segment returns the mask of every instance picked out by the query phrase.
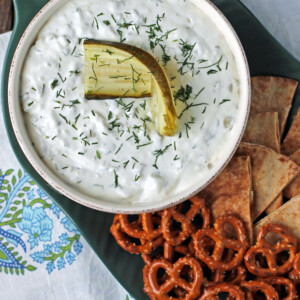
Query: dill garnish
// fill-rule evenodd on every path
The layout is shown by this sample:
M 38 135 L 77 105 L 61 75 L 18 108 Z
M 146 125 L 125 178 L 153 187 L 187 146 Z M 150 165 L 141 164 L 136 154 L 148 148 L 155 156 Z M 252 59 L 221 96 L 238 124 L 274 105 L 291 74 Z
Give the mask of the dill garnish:
M 155 161 L 153 165 L 153 167 L 156 167 L 154 168 L 158 169 L 157 162 L 159 157 L 166 153 L 166 151 L 173 145 L 171 144 L 168 145 L 163 149 L 156 150 L 154 151 Z
M 54 90 L 56 86 L 57 88 L 58 85 L 58 81 L 56 78 L 51 84 L 51 89 Z
M 114 171 L 115 183 L 115 187 L 118 187 L 119 185 L 118 180 L 119 176 L 117 174 L 115 170 Z
M 224 99 L 218 104 L 220 105 L 224 104 L 224 103 L 232 101 L 229 99 Z

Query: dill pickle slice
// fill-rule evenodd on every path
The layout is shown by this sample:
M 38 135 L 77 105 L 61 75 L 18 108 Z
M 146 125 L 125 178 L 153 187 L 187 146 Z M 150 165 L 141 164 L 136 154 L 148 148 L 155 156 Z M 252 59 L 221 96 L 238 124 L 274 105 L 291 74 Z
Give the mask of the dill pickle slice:
M 85 40 L 84 43 L 85 63 L 84 82 L 84 92 L 86 99 L 112 99 L 120 97 L 127 98 L 142 98 L 152 96 L 151 105 L 156 119 L 157 129 L 160 134 L 166 136 L 170 136 L 174 135 L 177 129 L 177 116 L 173 96 L 168 78 L 164 70 L 154 57 L 147 52 L 139 48 L 129 45 L 121 43 L 107 41 Z

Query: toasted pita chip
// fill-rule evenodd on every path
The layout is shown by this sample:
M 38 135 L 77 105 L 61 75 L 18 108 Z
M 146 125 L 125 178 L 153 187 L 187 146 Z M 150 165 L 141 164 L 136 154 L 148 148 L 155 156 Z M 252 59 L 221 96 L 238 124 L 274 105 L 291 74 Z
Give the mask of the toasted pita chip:
M 269 205 L 265 211 L 268 215 L 270 214 L 277 209 L 283 205 L 283 196 L 281 192 L 274 201 Z
M 297 196 L 286 203 L 278 209 L 257 223 L 254 229 L 255 237 L 260 229 L 263 225 L 270 223 L 275 223 L 283 225 L 289 228 L 294 236 L 300 241 L 300 196 Z M 276 235 L 269 235 L 270 240 L 268 241 L 275 244 L 278 240 Z
M 290 155 L 299 149 L 300 149 L 300 109 L 299 109 L 297 114 L 295 117 L 291 127 L 282 145 L 282 153 L 287 154 L 285 155 Z
M 278 153 L 280 153 L 280 140 L 279 125 L 278 112 L 262 112 L 249 117 L 248 123 L 243 137 L 243 141 L 245 142 L 262 145 L 274 150 Z
M 278 112 L 279 118 L 279 124 L 280 136 L 282 136 L 285 126 L 289 111 L 290 111 L 292 100 L 294 96 L 298 83 L 298 82 L 290 79 L 278 77 L 266 76 L 257 76 L 251 78 L 252 88 L 252 97 L 250 114 L 257 114 L 257 113 L 270 111 L 271 112 Z
M 234 214 L 241 218 L 245 225 L 248 232 L 248 236 L 251 243 L 252 243 L 253 235 L 251 212 L 252 180 L 250 162 L 250 157 L 235 157 L 215 180 L 206 188 L 200 192 L 200 195 L 205 198 L 207 207 L 210 208 L 214 220 L 223 215 Z
M 300 195 L 300 175 L 299 175 L 284 189 L 283 193 L 284 197 L 289 198 L 293 198 L 299 195 Z M 300 166 L 300 149 L 294 153 L 289 157 Z
M 256 220 L 275 199 L 279 194 L 300 172 L 300 167 L 286 156 L 279 154 L 272 150 L 263 146 L 245 143 L 241 143 L 237 151 L 236 155 L 241 156 L 250 156 L 251 160 L 252 179 L 254 195 L 253 220 Z

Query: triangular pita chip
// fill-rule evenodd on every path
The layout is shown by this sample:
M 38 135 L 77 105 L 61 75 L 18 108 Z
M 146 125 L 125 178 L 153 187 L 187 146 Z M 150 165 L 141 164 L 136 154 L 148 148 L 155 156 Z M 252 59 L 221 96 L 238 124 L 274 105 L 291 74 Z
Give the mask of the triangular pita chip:
M 300 149 L 300 109 L 299 109 L 297 114 L 295 117 L 291 127 L 282 145 L 282 153 L 287 154 L 285 155 L 290 155 L 299 149 Z
M 250 161 L 250 157 L 234 157 L 231 161 L 218 177 L 206 188 L 199 193 L 206 201 L 207 208 L 210 208 L 214 222 L 219 217 L 224 215 L 233 214 L 241 218 L 245 225 L 249 236 L 250 242 L 252 242 L 253 234 L 251 213 L 252 185 Z
M 300 174 L 284 189 L 283 193 L 284 197 L 291 198 L 295 197 L 299 195 L 300 195 Z M 299 165 L 300 165 L 300 149 L 294 153 L 289 157 L 294 161 Z
M 280 153 L 280 140 L 279 125 L 278 112 L 263 112 L 254 115 L 250 115 L 246 129 L 243 137 L 243 141 L 245 142 L 262 145 L 272 149 L 278 153 Z
M 298 83 L 297 81 L 285 78 L 268 76 L 257 76 L 251 78 L 252 87 L 251 108 L 250 113 L 251 115 L 256 114 L 262 112 L 278 112 L 279 118 L 279 122 L 280 136 L 282 136 L 286 122 L 291 106 L 292 100 L 294 96 Z
M 245 143 L 241 143 L 235 155 L 242 156 L 251 156 L 251 164 L 253 188 L 254 195 L 253 220 L 256 220 L 259 216 L 275 199 L 279 194 L 300 172 L 300 167 L 286 156 L 279 154 L 272 150 L 263 146 Z
M 277 209 L 283 205 L 283 196 L 281 192 L 279 195 L 280 196 L 277 196 L 275 200 L 269 205 L 265 211 L 268 215 L 270 214 Z
M 259 230 L 263 225 L 271 223 L 275 223 L 283 225 L 289 228 L 294 236 L 300 241 L 300 196 L 297 196 L 286 203 L 278 209 L 257 223 L 254 229 L 255 237 Z M 276 236 L 270 234 L 270 238 L 276 239 Z M 272 241 L 275 243 L 277 240 Z

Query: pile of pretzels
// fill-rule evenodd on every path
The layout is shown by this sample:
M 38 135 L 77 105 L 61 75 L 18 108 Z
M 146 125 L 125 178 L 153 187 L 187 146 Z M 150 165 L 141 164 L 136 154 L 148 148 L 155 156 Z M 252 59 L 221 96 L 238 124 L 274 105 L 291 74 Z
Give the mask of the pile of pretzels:
M 267 224 L 260 229 L 257 235 L 256 244 L 250 247 L 245 228 L 242 222 L 238 217 L 231 215 L 224 216 L 217 219 L 212 228 L 210 211 L 206 208 L 204 199 L 196 195 L 183 204 L 158 212 L 132 216 L 117 214 L 110 229 L 120 247 L 133 254 L 141 254 L 146 265 L 143 270 L 144 290 L 152 300 L 158 300 L 179 299 L 183 300 L 252 299 L 265 299 L 269 300 L 290 299 L 300 299 L 296 286 L 300 283 L 300 251 L 297 255 L 297 239 L 293 236 L 288 228 L 278 224 Z M 278 237 L 277 243 L 269 243 L 268 234 Z

